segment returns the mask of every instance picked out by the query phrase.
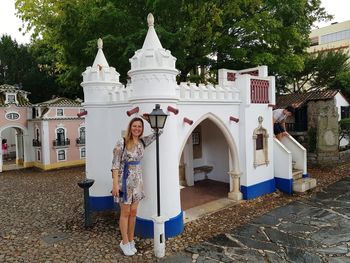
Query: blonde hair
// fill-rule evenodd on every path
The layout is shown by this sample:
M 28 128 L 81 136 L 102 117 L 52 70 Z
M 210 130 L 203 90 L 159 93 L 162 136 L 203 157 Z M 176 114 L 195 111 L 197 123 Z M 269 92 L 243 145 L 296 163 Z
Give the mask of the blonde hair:
M 140 121 L 142 125 L 142 131 L 139 137 L 139 138 L 142 137 L 144 130 L 144 123 L 142 119 L 138 117 L 135 117 L 129 122 L 126 134 L 124 138 L 125 138 L 125 145 L 126 149 L 130 150 L 135 146 L 134 143 L 133 137 L 131 131 L 132 124 L 137 121 Z

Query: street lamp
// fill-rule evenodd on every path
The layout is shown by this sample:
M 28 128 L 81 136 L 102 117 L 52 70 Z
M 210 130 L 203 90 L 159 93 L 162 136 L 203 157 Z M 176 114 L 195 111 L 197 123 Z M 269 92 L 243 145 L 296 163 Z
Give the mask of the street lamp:
M 156 161 L 157 183 L 157 217 L 154 218 L 154 252 L 157 257 L 163 257 L 165 254 L 165 230 L 164 226 L 165 218 L 161 216 L 160 205 L 160 180 L 159 157 L 159 130 L 164 128 L 165 123 L 168 115 L 164 113 L 159 104 L 156 104 L 154 109 L 149 115 L 149 121 L 152 129 L 154 129 L 156 134 Z

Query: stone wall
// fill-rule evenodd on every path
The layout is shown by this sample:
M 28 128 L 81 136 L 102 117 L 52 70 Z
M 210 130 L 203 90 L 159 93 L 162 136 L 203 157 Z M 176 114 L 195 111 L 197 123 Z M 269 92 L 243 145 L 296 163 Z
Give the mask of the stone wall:
M 317 164 L 320 165 L 332 163 L 339 161 L 339 143 L 338 118 L 338 114 L 336 106 L 334 100 L 319 100 L 317 101 L 310 101 L 308 104 L 308 129 L 315 129 L 316 133 L 316 144 L 314 148 L 314 153 L 308 152 L 308 161 L 313 164 Z M 308 141 L 311 142 L 313 138 L 308 138 Z M 309 149 L 312 148 L 309 144 Z

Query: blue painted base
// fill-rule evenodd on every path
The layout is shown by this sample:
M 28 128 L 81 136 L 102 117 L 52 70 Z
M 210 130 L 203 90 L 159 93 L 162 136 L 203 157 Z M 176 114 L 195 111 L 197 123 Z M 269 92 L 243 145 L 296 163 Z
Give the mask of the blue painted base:
M 304 178 L 308 178 L 309 176 L 309 174 L 307 172 L 305 175 L 304 173 L 302 177 Z
M 165 222 L 165 237 L 167 238 L 176 236 L 182 233 L 184 228 L 183 221 L 183 213 L 181 210 L 180 214 L 172 218 Z M 135 234 L 140 237 L 145 238 L 153 238 L 154 234 L 154 223 L 152 220 L 140 218 L 141 217 L 137 217 L 136 219 Z
M 98 211 L 111 210 L 115 208 L 115 206 L 114 201 L 112 196 L 100 196 L 98 197 L 92 196 L 89 197 L 90 207 L 91 211 Z
M 275 182 L 277 190 L 278 189 L 282 192 L 289 194 L 292 194 L 293 192 L 293 179 L 288 179 L 275 177 Z
M 265 181 L 254 185 L 248 186 L 241 186 L 241 191 L 243 194 L 243 199 L 247 200 L 255 198 L 259 196 L 267 194 L 272 193 L 276 190 L 275 183 L 275 179 L 270 179 L 272 180 Z

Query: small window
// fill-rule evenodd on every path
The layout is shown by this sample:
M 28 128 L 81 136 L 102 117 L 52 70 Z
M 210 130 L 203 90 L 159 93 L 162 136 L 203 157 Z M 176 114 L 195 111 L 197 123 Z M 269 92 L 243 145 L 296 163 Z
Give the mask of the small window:
M 58 160 L 61 161 L 66 159 L 66 155 L 65 150 L 59 150 L 58 153 Z
M 263 134 L 257 134 L 256 143 L 256 150 L 262 150 L 263 148 Z
M 66 141 L 65 140 L 65 130 L 62 128 L 58 128 L 57 131 L 57 135 L 56 133 L 57 137 L 57 141 L 62 142 Z
M 85 127 L 81 127 L 79 130 L 79 134 L 80 132 L 79 136 L 81 140 L 85 141 Z
M 56 113 L 58 117 L 59 116 L 63 116 L 63 109 L 57 109 Z
M 348 118 L 350 118 L 350 107 L 348 106 L 341 106 L 341 119 Z
M 36 140 L 38 140 L 39 142 L 40 138 L 40 132 L 38 128 L 36 130 Z
M 315 46 L 319 44 L 319 42 L 318 37 L 312 37 L 310 40 L 311 44 L 310 42 L 310 46 Z
M 82 148 L 81 148 L 80 152 L 81 158 L 85 158 L 86 156 L 86 148 L 84 147 Z
M 16 99 L 15 101 L 16 98 L 15 95 L 7 95 L 7 99 L 8 103 L 15 103 Z
M 39 149 L 37 152 L 37 160 L 40 161 L 41 159 L 41 153 Z
M 232 72 L 228 72 L 227 75 L 227 81 L 235 81 L 236 79 L 236 74 Z
M 193 132 L 192 135 L 192 141 L 193 145 L 199 145 L 200 143 L 200 133 L 198 132 Z
M 6 114 L 6 118 L 9 120 L 16 120 L 20 118 L 18 117 L 20 117 L 18 113 L 15 113 L 14 112 Z

